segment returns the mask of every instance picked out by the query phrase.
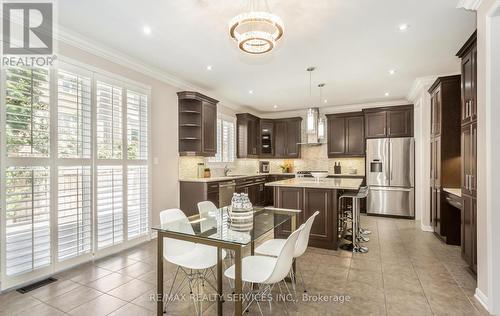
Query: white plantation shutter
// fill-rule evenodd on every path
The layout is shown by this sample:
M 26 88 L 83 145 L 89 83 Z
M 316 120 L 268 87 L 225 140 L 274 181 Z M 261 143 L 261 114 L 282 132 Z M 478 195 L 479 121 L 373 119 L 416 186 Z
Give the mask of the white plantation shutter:
M 121 243 L 123 239 L 123 170 L 122 166 L 97 166 L 97 245 L 99 249 Z
M 222 143 L 224 144 L 222 147 L 222 162 L 233 162 L 235 154 L 235 129 L 234 122 L 231 122 L 223 120 L 222 123 Z
M 139 159 L 146 160 L 148 157 L 148 115 L 147 96 L 127 89 L 127 144 L 128 142 L 127 155 L 127 159 Z
M 91 158 L 91 82 L 90 78 L 83 77 L 66 71 L 60 70 L 58 74 L 58 152 L 60 158 Z
M 91 170 L 90 166 L 76 166 L 74 167 L 60 167 L 58 170 L 58 259 L 60 261 L 90 252 L 92 244 L 92 230 L 91 197 L 92 193 L 91 178 Z
M 148 177 L 148 165 L 142 165 L 140 166 L 128 166 L 127 177 L 128 175 L 127 188 L 127 210 L 128 232 L 128 238 L 131 239 L 147 233 L 149 229 L 149 210 Z
M 114 85 L 98 81 L 96 90 L 97 100 L 96 108 L 97 116 L 97 128 L 96 132 L 97 152 L 97 159 L 120 159 L 123 157 L 122 146 L 123 145 L 122 132 L 123 107 L 122 100 L 122 88 Z
M 28 68 L 1 68 L 0 73 L 2 92 L 0 119 L 0 212 L 1 290 L 29 282 L 90 259 L 95 255 L 104 255 L 136 244 L 146 239 L 150 229 L 149 146 L 149 89 L 128 81 L 101 76 L 88 70 L 61 62 L 58 69 Z
M 233 162 L 235 157 L 235 126 L 234 122 L 228 121 L 221 119 L 217 119 L 217 151 L 215 157 L 208 158 L 210 162 L 222 162 L 226 163 Z
M 49 70 L 42 68 L 34 68 L 30 69 L 15 67 L 10 67 L 5 70 L 6 77 L 5 123 L 7 154 L 10 157 L 48 157 L 50 145 L 49 130 L 49 99 L 50 95 L 49 80 Z
M 51 264 L 50 214 L 50 173 L 48 167 L 8 167 L 5 173 L 5 203 L 6 207 L 5 228 L 5 271 L 8 276 L 29 272 Z

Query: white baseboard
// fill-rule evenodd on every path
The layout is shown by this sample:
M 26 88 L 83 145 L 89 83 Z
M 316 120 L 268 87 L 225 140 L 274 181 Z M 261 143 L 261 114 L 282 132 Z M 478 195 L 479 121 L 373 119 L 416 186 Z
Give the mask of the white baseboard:
M 425 225 L 421 224 L 421 230 L 425 232 L 434 232 L 434 228 L 433 230 L 432 226 L 428 225 Z
M 477 287 L 475 293 L 474 297 L 485 309 L 486 311 L 490 312 L 488 306 L 488 297 L 478 288 Z

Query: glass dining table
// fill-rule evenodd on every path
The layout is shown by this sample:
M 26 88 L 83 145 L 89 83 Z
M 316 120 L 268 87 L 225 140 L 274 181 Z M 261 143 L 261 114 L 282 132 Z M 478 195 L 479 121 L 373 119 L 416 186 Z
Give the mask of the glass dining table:
M 163 315 L 164 290 L 163 286 L 163 262 L 164 238 L 169 238 L 197 243 L 217 247 L 217 271 L 216 275 L 217 283 L 217 315 L 223 315 L 222 271 L 223 265 L 222 248 L 234 251 L 235 276 L 233 297 L 235 315 L 239 316 L 243 314 L 242 285 L 242 248 L 249 245 L 251 254 L 254 255 L 254 242 L 281 224 L 290 221 L 292 232 L 297 228 L 297 216 L 301 211 L 297 210 L 267 207 L 254 207 L 252 219 L 242 225 L 231 221 L 227 206 L 202 216 L 196 215 L 187 218 L 158 225 L 152 228 L 158 233 L 157 254 L 157 315 Z M 164 245 L 168 248 L 168 242 Z

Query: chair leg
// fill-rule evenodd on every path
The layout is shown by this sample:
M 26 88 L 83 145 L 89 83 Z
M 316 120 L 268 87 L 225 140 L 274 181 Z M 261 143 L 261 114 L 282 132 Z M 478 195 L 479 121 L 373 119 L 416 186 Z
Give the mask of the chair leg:
M 303 275 L 299 268 L 299 266 L 297 263 L 296 268 L 296 273 L 300 275 L 300 277 L 304 293 L 307 293 L 307 289 L 306 285 L 304 281 Z
M 285 310 L 286 315 L 289 315 L 288 306 L 285 298 L 283 301 L 284 302 Z M 282 298 L 284 297 L 283 294 L 283 292 L 280 285 L 280 282 L 276 283 L 278 284 L 279 291 Z M 287 282 L 285 281 L 283 280 L 283 282 Z
M 179 271 L 185 272 L 183 269 L 178 266 L 176 273 L 169 292 L 169 295 L 164 303 L 164 307 L 163 309 L 165 314 L 169 304 L 172 300 L 171 298 L 179 293 L 186 285 L 186 279 L 188 284 L 189 282 L 189 277 L 186 273 L 185 276 L 177 286 L 176 290 L 174 292 L 173 290 L 177 276 Z

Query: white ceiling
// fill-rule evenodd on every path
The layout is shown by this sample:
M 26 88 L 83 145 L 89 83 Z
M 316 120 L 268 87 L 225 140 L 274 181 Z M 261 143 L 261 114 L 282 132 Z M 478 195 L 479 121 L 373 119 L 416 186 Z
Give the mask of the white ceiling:
M 475 29 L 475 13 L 455 8 L 458 0 L 269 0 L 271 10 L 282 18 L 285 24 L 285 36 L 273 53 L 265 56 L 247 56 L 240 52 L 228 37 L 227 22 L 244 7 L 245 0 L 150 0 L 146 1 L 128 0 L 59 0 L 59 22 L 64 27 L 185 81 L 189 82 L 239 105 L 249 106 L 260 112 L 274 111 L 273 105 L 277 105 L 279 111 L 310 107 L 307 66 L 317 66 L 313 76 L 315 106 L 319 104 L 318 83 L 324 82 L 323 97 L 329 101 L 325 106 L 372 102 L 405 98 L 415 78 L 430 75 L 459 73 L 459 65 L 455 53 Z M 406 32 L 400 32 L 397 26 L 403 23 L 411 25 Z M 145 24 L 153 30 L 149 36 L 144 35 L 142 29 Z M 206 71 L 207 65 L 213 65 L 213 71 Z M 390 68 L 397 71 L 395 75 L 389 75 Z

